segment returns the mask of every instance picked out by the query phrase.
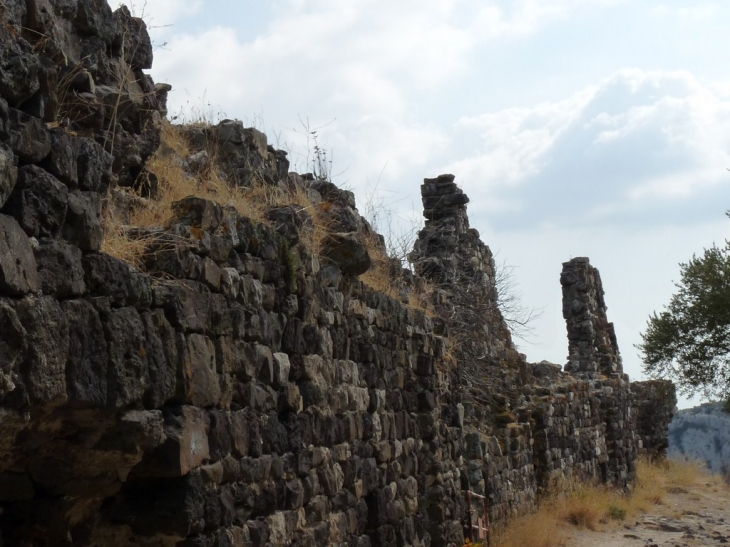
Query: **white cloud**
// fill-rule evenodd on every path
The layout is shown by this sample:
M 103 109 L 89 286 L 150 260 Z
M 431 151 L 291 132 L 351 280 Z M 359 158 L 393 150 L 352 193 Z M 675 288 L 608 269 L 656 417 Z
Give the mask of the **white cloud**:
M 700 23 L 716 17 L 721 10 L 721 6 L 715 2 L 701 2 L 686 6 L 677 7 L 662 5 L 653 9 L 653 15 L 658 18 L 662 18 L 673 17 L 683 21 L 694 23 Z
M 456 127 L 463 132 L 462 139 L 481 138 L 483 145 L 481 151 L 451 162 L 447 169 L 465 176 L 469 191 L 481 202 L 492 200 L 520 202 L 519 210 L 534 221 L 549 222 L 551 217 L 587 221 L 608 220 L 646 214 L 647 210 L 684 205 L 687 198 L 698 200 L 721 191 L 728 180 L 725 168 L 730 165 L 730 95 L 703 85 L 687 72 L 670 72 L 622 70 L 597 85 L 586 89 L 563 101 L 540 104 L 532 108 L 514 108 L 460 120 Z

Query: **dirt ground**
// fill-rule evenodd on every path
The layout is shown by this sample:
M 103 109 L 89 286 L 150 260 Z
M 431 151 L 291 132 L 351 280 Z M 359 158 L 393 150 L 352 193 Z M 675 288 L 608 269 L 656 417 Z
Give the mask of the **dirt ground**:
M 603 525 L 603 530 L 593 531 L 572 529 L 567 533 L 570 537 L 566 547 L 680 547 L 715 546 L 730 544 L 730 488 L 718 479 L 710 479 L 704 478 L 691 487 L 669 487 L 662 503 L 653 507 L 648 513 L 621 523 Z

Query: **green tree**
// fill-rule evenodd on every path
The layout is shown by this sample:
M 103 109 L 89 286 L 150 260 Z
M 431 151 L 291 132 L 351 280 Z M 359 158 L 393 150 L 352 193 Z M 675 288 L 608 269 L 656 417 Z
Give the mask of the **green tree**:
M 681 393 L 689 395 L 700 394 L 709 399 L 716 397 L 726 400 L 730 399 L 730 248 L 727 244 L 723 249 L 713 245 L 700 256 L 694 255 L 689 262 L 680 264 L 681 280 L 675 284 L 678 290 L 664 310 L 660 314 L 655 313 L 649 318 L 646 331 L 642 336 L 642 343 L 637 346 L 642 353 L 645 373 L 654 378 L 669 378 L 675 381 Z

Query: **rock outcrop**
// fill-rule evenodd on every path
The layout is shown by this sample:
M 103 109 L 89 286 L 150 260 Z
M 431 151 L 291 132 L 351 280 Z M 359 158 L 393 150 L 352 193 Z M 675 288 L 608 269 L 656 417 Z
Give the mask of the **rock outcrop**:
M 467 492 L 485 496 L 490 517 L 496 521 L 533 508 L 540 490 L 558 478 L 572 475 L 628 487 L 641 446 L 660 449 L 675 402 L 670 383 L 637 388 L 622 372 L 616 341 L 606 317 L 599 275 L 584 258 L 566 264 L 563 275 L 570 346 L 568 373 L 549 363 L 529 364 L 515 349 L 499 305 L 492 254 L 468 221 L 465 196 L 449 174 L 425 181 L 422 191 L 427 222 L 412 255 L 417 273 L 394 281 L 406 288 L 433 283 L 433 316 L 371 288 L 358 278 L 373 263 L 369 252 L 383 244 L 356 210 L 354 195 L 316 177 L 289 173 L 286 154 L 271 147 L 263 134 L 234 121 L 183 130 L 193 152 L 182 161 L 190 177 L 211 167 L 207 144 L 214 143 L 225 184 L 247 188 L 257 184 L 301 192 L 325 214 L 330 232 L 317 253 L 304 243 L 313 228 L 311 212 L 295 204 L 268 208 L 265 223 L 255 222 L 231 206 L 193 195 L 175 202 L 167 226 L 125 226 L 126 236 L 146 242 L 139 268 L 103 252 L 105 206 L 124 212 L 125 203 L 154 198 L 159 184 L 146 163 L 158 147 L 168 85 L 156 85 L 143 71 L 151 66 L 152 51 L 144 24 L 122 7 L 113 13 L 104 0 L 5 0 L 0 15 L 0 413 L 0 536 L 4 545 L 315 546 L 459 546 L 486 509 L 482 501 L 467 504 Z

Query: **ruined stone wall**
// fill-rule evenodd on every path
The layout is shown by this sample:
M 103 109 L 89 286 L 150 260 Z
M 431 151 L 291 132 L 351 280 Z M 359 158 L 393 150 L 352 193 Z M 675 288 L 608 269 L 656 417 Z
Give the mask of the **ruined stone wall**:
M 631 383 L 632 405 L 637 411 L 637 434 L 639 438 L 641 450 L 651 457 L 662 457 L 666 455 L 668 444 L 669 426 L 677 410 L 677 403 L 676 388 L 672 382 L 663 380 L 651 380 Z
M 191 177 L 211 163 L 206 144 L 213 141 L 227 183 L 245 187 L 254 179 L 274 187 L 300 190 L 328 213 L 331 232 L 316 255 L 302 241 L 312 229 L 310 213 L 295 205 L 268 209 L 269 225 L 254 222 L 233 208 L 192 196 L 176 203 L 170 225 L 151 228 L 124 227 L 127 236 L 147 243 L 140 269 L 102 252 L 105 214 L 120 214 L 140 195 L 154 198 L 157 182 L 144 163 L 159 146 L 159 127 L 169 86 L 155 84 L 142 70 L 151 67 L 152 51 L 143 22 L 98 0 L 67 2 L 5 0 L 0 31 L 0 422 L 0 540 L 4 545 L 375 546 L 460 545 L 484 506 L 466 503 L 468 490 L 487 496 L 491 519 L 499 521 L 534 508 L 539 490 L 555 479 L 574 475 L 624 486 L 631 482 L 637 451 L 661 445 L 675 403 L 657 383 L 636 391 L 621 372 L 618 346 L 606 319 L 600 277 L 584 258 L 567 264 L 563 275 L 570 346 L 569 374 L 548 363 L 529 365 L 515 348 L 499 308 L 493 257 L 467 219 L 467 198 L 448 175 L 424 181 L 425 225 L 413 254 L 418 279 L 434 282 L 434 317 L 370 288 L 357 278 L 371 265 L 364 238 L 374 235 L 355 207 L 354 196 L 326 181 L 289 173 L 286 154 L 269 146 L 264 135 L 233 120 L 185 131 L 193 153 L 181 160 Z

